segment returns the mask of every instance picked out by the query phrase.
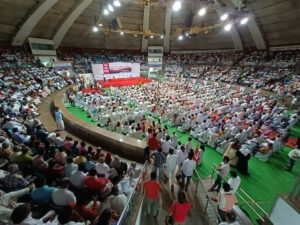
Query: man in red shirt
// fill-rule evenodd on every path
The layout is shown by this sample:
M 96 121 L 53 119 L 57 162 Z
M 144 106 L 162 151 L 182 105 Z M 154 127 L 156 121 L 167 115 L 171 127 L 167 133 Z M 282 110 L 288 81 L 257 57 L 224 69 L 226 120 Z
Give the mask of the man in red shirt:
M 157 133 L 152 134 L 154 135 L 150 135 L 149 142 L 149 148 L 151 151 L 155 151 L 157 150 L 159 146 L 159 142 L 157 138 L 156 139 Z
M 109 179 L 107 178 L 97 177 L 97 173 L 95 169 L 93 169 L 89 172 L 89 176 L 86 177 L 84 182 L 87 188 L 92 191 L 100 193 L 100 194 L 104 192 L 106 185 L 109 181 Z
M 153 172 L 151 172 L 151 179 L 145 182 L 144 185 L 144 189 L 146 193 L 146 194 L 147 214 L 150 215 L 152 209 L 152 215 L 156 217 L 158 214 L 159 195 L 159 191 L 161 190 L 161 186 L 160 185 L 156 180 L 156 174 L 153 170 Z

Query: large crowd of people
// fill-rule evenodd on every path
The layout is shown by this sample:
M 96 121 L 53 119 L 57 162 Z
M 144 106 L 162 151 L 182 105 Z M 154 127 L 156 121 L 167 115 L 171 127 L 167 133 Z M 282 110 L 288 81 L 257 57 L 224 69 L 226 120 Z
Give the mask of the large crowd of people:
M 298 120 L 299 111 L 287 115 L 287 109 L 274 98 L 265 96 L 260 93 L 259 88 L 280 93 L 298 93 L 300 86 L 299 76 L 293 73 L 291 69 L 299 57 L 298 53 L 255 53 L 245 56 L 239 52 L 216 52 L 218 53 L 168 55 L 165 71 L 170 75 L 183 73 L 184 77 L 202 79 L 168 78 L 164 82 L 156 81 L 142 85 L 118 87 L 112 87 L 109 92 L 103 91 L 99 93 L 82 93 L 77 83 L 65 93 L 71 105 L 81 107 L 99 126 L 114 132 L 139 139 L 145 139 L 147 144 L 146 157 L 153 163 L 153 171 L 149 180 L 144 183 L 148 215 L 157 216 L 161 184 L 165 176 L 169 179 L 170 190 L 174 191 L 175 180 L 183 189 L 178 192 L 177 200 L 171 205 L 169 219 L 183 224 L 191 206 L 186 196 L 194 170 L 205 158 L 205 144 L 223 155 L 223 160 L 217 168 L 217 178 L 214 184 L 208 191 L 218 191 L 217 201 L 219 213 L 223 221 L 234 221 L 232 209 L 237 202 L 235 195 L 241 180 L 234 171 L 230 171 L 230 166 L 235 166 L 240 173 L 248 176 L 248 162 L 251 156 L 266 162 L 277 151 L 281 151 L 290 134 L 290 130 Z M 141 174 L 141 168 L 134 163 L 129 164 L 109 152 L 105 154 L 100 147 L 87 146 L 84 140 L 75 140 L 70 136 L 61 137 L 60 132 L 49 132 L 38 118 L 40 112 L 37 108 L 41 100 L 57 90 L 75 82 L 58 74 L 54 70 L 43 67 L 38 60 L 22 52 L 10 50 L 1 50 L 0 65 L 0 154 L 1 158 L 0 183 L 0 224 L 54 224 L 86 224 L 105 225 L 116 224 Z M 95 62 L 116 61 L 145 62 L 144 56 L 100 52 L 96 54 L 62 54 L 62 60 L 73 61 L 77 72 L 90 72 L 90 65 Z M 236 83 L 257 89 L 250 93 L 240 88 L 215 82 L 208 84 L 207 80 L 220 81 L 228 83 Z M 179 132 L 189 134 L 188 142 L 184 144 L 177 140 L 176 132 L 170 132 L 168 127 L 175 127 Z M 300 150 L 295 149 L 289 156 L 290 160 L 287 170 L 291 171 L 300 155 Z M 59 131 L 64 129 L 61 111 L 57 108 L 54 113 Z M 222 182 L 230 173 L 232 177 L 226 182 Z M 197 145 L 193 145 L 193 138 L 199 141 Z M 232 67 L 243 57 L 241 64 Z M 280 65 L 290 61 L 289 67 Z
M 38 118 L 39 114 L 38 107 L 42 99 L 48 96 L 55 91 L 73 83 L 71 79 L 61 76 L 51 69 L 45 68 L 31 57 L 17 51 L 7 50 L 2 50 L 0 66 L 0 83 L 1 87 L 0 98 L 0 154 L 1 158 L 0 197 L 1 208 L 0 219 L 0 224 L 28 225 L 39 224 L 88 224 L 116 224 L 141 173 L 141 168 L 134 163 L 129 164 L 109 152 L 105 154 L 100 147 L 96 148 L 89 146 L 82 140 L 74 140 L 70 136 L 62 137 L 59 132 L 49 132 Z M 58 123 L 58 129 L 64 129 L 63 123 Z M 54 116 L 59 117 L 59 109 Z

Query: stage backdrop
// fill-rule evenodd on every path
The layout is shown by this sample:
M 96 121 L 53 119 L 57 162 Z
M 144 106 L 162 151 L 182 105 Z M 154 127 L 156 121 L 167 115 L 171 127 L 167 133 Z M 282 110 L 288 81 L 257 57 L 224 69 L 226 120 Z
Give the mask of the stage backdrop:
M 139 77 L 140 75 L 140 64 L 138 63 L 118 62 L 113 62 L 113 63 L 93 64 L 92 65 L 92 70 L 96 81 L 97 80 L 103 80 L 104 76 L 107 79 L 128 78 L 133 77 Z

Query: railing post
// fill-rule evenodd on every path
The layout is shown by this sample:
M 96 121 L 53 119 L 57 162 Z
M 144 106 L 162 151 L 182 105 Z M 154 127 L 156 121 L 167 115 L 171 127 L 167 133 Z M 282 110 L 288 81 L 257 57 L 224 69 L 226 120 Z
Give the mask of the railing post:
M 199 179 L 198 178 L 196 185 L 195 196 L 197 196 L 198 188 L 199 183 Z

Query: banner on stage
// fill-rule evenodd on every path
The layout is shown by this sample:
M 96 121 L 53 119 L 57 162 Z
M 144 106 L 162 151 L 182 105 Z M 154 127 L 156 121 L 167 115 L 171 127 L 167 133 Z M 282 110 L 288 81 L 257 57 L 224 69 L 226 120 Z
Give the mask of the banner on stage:
M 58 62 L 52 62 L 53 69 L 56 71 L 67 71 L 72 70 L 72 62 L 70 61 L 62 61 Z
M 139 63 L 119 62 L 111 62 L 113 63 L 93 64 L 92 65 L 92 69 L 94 76 L 95 80 L 111 79 L 118 78 L 122 78 L 139 77 L 140 75 L 140 65 Z

